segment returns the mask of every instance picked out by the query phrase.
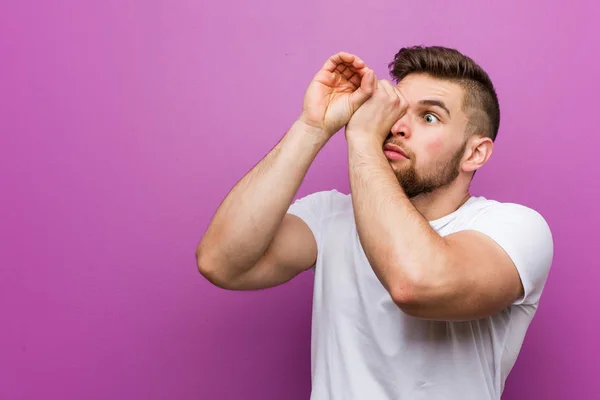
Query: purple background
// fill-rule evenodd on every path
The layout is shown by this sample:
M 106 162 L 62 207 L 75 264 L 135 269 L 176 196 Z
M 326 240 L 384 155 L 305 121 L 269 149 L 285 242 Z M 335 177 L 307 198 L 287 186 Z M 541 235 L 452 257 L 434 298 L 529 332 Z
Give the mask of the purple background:
M 545 293 L 516 366 L 508 381 L 504 399 L 599 399 L 600 272 L 598 258 L 599 195 L 598 50 L 598 2 L 592 2 L 461 1 L 215 1 L 1 1 L 0 14 L 0 399 L 307 399 L 310 391 L 309 339 L 312 286 L 310 273 L 276 289 L 237 294 L 214 288 L 196 272 L 194 249 L 224 195 L 279 139 L 299 113 L 303 93 L 312 76 L 330 54 L 342 50 L 358 53 L 382 78 L 387 76 L 386 64 L 401 46 L 417 44 L 455 46 L 480 62 L 496 83 L 502 107 L 501 129 L 492 161 L 475 177 L 472 193 L 537 208 L 550 223 L 555 239 L 555 259 Z M 337 135 L 318 157 L 298 195 L 329 188 L 348 191 L 344 135 Z

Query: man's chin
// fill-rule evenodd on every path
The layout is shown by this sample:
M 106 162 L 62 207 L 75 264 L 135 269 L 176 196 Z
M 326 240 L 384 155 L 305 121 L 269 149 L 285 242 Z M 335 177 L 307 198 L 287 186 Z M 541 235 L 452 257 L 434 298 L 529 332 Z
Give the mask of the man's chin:
M 406 160 L 393 160 L 389 161 L 389 163 L 392 168 L 394 172 L 398 172 L 408 170 L 406 169 L 410 168 L 410 164 L 403 162 Z

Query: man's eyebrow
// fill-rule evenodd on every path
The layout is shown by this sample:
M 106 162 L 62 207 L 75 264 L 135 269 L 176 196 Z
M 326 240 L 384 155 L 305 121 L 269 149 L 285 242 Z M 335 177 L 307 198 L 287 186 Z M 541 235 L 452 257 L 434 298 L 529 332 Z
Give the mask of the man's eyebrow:
M 444 110 L 448 115 L 450 118 L 450 112 L 448 108 L 446 106 L 443 101 L 430 99 L 420 100 L 419 104 L 423 105 L 432 106 L 438 107 Z

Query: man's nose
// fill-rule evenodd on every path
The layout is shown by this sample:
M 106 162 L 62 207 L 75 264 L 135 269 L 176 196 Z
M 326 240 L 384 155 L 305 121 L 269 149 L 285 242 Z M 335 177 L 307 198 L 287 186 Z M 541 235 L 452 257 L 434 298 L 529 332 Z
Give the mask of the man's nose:
M 393 136 L 398 136 L 406 138 L 410 137 L 411 131 L 410 127 L 408 123 L 408 117 L 405 113 L 405 115 L 397 121 L 396 122 L 392 127 L 390 133 Z

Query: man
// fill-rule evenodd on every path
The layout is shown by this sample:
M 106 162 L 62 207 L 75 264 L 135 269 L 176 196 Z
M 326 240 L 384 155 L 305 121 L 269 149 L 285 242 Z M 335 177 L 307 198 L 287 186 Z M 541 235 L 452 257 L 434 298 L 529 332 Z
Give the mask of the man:
M 543 216 L 528 207 L 470 196 L 469 186 L 474 173 L 490 159 L 499 125 L 499 107 L 495 90 L 487 74 L 471 59 L 452 49 L 437 47 L 401 48 L 389 66 L 395 84 L 378 79 L 360 58 L 344 52 L 331 57 L 310 83 L 305 96 L 302 114 L 274 149 L 233 188 L 217 211 L 196 252 L 200 272 L 215 285 L 232 290 L 260 289 L 281 284 L 310 268 L 315 272 L 312 336 L 312 399 L 437 399 L 468 400 L 499 399 L 537 307 L 553 257 L 553 239 Z M 345 126 L 349 158 L 350 196 L 333 190 L 314 193 L 291 204 L 312 160 L 332 135 Z

